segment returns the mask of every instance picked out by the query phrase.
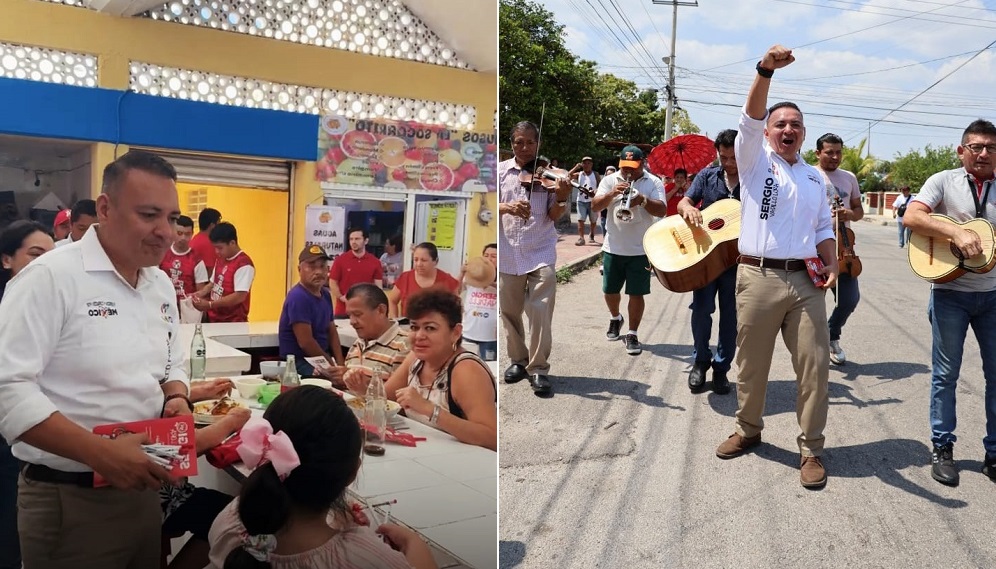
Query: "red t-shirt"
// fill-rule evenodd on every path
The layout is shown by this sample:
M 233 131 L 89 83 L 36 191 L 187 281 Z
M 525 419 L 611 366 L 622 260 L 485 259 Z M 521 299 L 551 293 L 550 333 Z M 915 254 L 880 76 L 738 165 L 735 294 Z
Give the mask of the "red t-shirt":
M 685 190 L 680 190 L 674 194 L 671 198 L 667 200 L 667 216 L 677 215 L 677 206 L 678 204 L 684 196 L 688 188 L 686 186 Z M 665 185 L 665 194 L 674 189 L 676 183 L 672 183 Z
M 193 294 L 196 290 L 196 283 L 195 272 L 202 261 L 198 253 L 192 249 L 183 254 L 176 253 L 171 246 L 160 264 L 160 268 L 168 275 L 175 288 L 178 301 L 186 296 Z M 207 282 L 206 265 L 203 273 L 201 282 Z
M 412 295 L 424 289 L 418 285 L 415 276 L 415 270 L 404 271 L 395 282 L 395 288 L 399 290 L 400 295 L 399 316 L 404 316 L 406 309 L 406 301 Z M 435 281 L 431 286 L 425 288 L 446 290 L 455 294 L 459 289 L 460 283 L 452 276 L 446 272 L 441 270 L 437 270 Z
M 236 291 L 235 285 L 236 273 L 243 267 L 254 267 L 253 261 L 241 250 L 236 256 L 231 259 L 217 261 L 212 275 L 210 300 L 215 301 Z M 233 307 L 215 309 L 208 312 L 210 322 L 247 322 L 250 305 L 250 294 L 247 290 L 247 296 L 243 302 Z
M 374 284 L 376 280 L 383 280 L 383 267 L 379 259 L 370 253 L 365 251 L 363 255 L 358 258 L 351 250 L 337 256 L 330 269 L 329 279 L 336 282 L 339 289 L 339 294 L 344 296 L 349 289 L 355 284 L 368 283 Z M 335 299 L 335 316 L 346 316 L 345 304 L 338 299 Z
M 209 272 L 213 269 L 217 260 L 217 255 L 213 245 L 209 237 L 209 231 L 201 231 L 191 238 L 189 245 L 200 257 L 204 261 L 205 265 Z

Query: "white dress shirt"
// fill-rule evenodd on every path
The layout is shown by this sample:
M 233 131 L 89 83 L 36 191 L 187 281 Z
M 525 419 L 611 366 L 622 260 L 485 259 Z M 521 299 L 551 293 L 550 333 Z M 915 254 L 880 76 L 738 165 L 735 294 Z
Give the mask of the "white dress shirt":
M 744 110 L 741 116 L 735 149 L 741 187 L 741 234 L 739 240 L 739 250 L 741 254 L 779 259 L 804 259 L 816 257 L 816 245 L 825 240 L 834 238 L 833 225 L 823 177 L 816 168 L 807 164 L 797 153 L 795 163 L 790 165 L 770 148 L 763 134 L 767 118 L 760 120 L 752 119 Z
M 0 434 L 12 444 L 13 455 L 24 461 L 66 471 L 88 471 L 88 466 L 41 450 L 16 439 L 57 411 L 87 430 L 103 424 L 159 418 L 165 398 L 160 384 L 175 380 L 189 384 L 183 364 L 185 349 L 177 343 L 180 322 L 174 288 L 167 275 L 156 267 L 141 268 L 136 289 L 117 273 L 99 241 L 94 224 L 76 246 L 59 248 L 33 261 L 9 283 L 0 306 L 0 418 Z

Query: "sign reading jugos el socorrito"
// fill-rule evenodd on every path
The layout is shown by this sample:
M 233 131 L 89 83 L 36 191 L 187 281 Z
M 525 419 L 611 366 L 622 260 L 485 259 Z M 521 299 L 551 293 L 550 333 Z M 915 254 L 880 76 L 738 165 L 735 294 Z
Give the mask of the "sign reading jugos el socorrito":
M 316 174 L 317 180 L 352 185 L 445 192 L 450 191 L 480 192 L 496 190 L 497 151 L 496 136 L 491 134 L 452 130 L 442 126 L 403 121 L 350 119 L 337 115 L 321 116 Z

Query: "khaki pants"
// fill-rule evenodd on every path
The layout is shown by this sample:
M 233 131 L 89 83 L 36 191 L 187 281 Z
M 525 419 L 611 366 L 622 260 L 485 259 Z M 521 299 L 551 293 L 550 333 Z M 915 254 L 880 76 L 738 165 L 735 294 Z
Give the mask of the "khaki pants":
M 512 363 L 524 365 L 529 374 L 548 374 L 550 368 L 548 360 L 552 349 L 552 319 L 554 310 L 556 291 L 556 273 L 552 267 L 545 266 L 523 275 L 513 275 L 502 273 L 499 278 L 499 298 L 502 321 L 505 329 L 507 355 Z M 523 310 L 529 321 L 529 334 L 530 338 L 528 350 L 525 341 L 525 332 L 522 318 Z
M 18 523 L 24 569 L 157 569 L 160 565 L 161 527 L 162 514 L 157 490 L 128 491 L 111 488 L 84 488 L 73 485 L 28 481 L 21 475 L 18 481 Z
M 736 414 L 736 432 L 745 437 L 756 436 L 763 428 L 762 416 L 765 404 L 766 390 L 775 340 L 779 330 L 791 355 L 798 386 L 796 413 L 801 432 L 797 440 L 802 456 L 821 456 L 824 444 L 824 431 L 828 411 L 829 339 L 825 303 L 825 291 L 815 287 L 806 271 L 788 271 L 739 265 L 736 288 L 737 320 L 738 410 Z

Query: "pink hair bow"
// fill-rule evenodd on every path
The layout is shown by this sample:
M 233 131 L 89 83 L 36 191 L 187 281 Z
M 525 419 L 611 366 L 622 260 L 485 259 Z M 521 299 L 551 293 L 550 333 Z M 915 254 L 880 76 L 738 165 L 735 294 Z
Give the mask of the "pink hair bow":
M 290 438 L 282 431 L 274 434 L 272 427 L 266 419 L 260 418 L 251 418 L 242 429 L 240 435 L 242 443 L 237 449 L 238 454 L 246 465 L 254 469 L 268 462 L 272 464 L 281 480 L 285 479 L 301 462 Z

